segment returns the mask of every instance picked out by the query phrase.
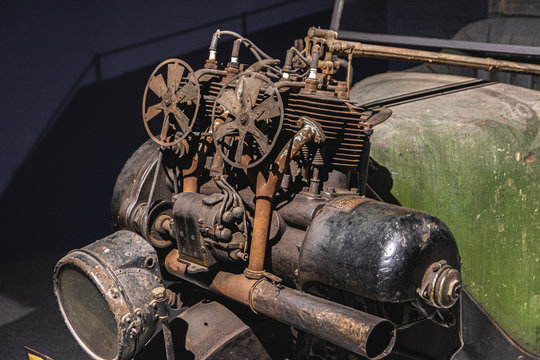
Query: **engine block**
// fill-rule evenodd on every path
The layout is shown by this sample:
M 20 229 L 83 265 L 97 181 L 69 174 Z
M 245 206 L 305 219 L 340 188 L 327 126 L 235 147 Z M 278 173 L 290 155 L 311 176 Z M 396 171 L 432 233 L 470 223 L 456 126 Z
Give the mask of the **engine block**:
M 166 307 L 193 306 L 181 298 L 195 288 L 245 305 L 247 310 L 293 327 L 298 331 L 294 341 L 300 357 L 310 353 L 312 339 L 323 339 L 326 348 L 338 347 L 352 356 L 378 359 L 390 354 L 395 343 L 397 331 L 423 322 L 458 329 L 461 261 L 453 235 L 443 222 L 429 214 L 368 198 L 368 183 L 370 139 L 374 127 L 392 114 L 384 107 L 361 108 L 349 99 L 351 49 L 334 46 L 335 32 L 311 28 L 307 36 L 288 50 L 283 63 L 267 55 L 251 41 L 231 31 L 216 31 L 212 38 L 207 61 L 201 69 L 194 69 L 180 59 L 164 60 L 151 74 L 143 94 L 143 122 L 150 138 L 127 162 L 117 180 L 112 199 L 112 222 L 117 234 L 92 246 L 92 267 L 68 254 L 56 269 L 55 286 L 61 308 L 81 309 L 94 305 L 109 316 L 92 318 L 91 326 L 65 317 L 74 335 L 91 356 L 125 360 L 135 356 L 156 326 L 156 318 L 161 319 L 169 358 L 172 350 Z M 63 282 L 65 268 L 86 275 L 102 295 L 110 311 L 102 303 L 92 304 Z M 140 268 L 131 271 L 152 275 L 147 284 L 131 284 L 120 266 L 123 258 L 136 257 Z M 223 66 L 218 60 L 218 42 L 224 36 L 235 36 L 229 61 Z M 240 47 L 249 48 L 255 61 L 249 64 L 240 62 Z M 122 250 L 110 261 L 111 240 L 122 238 Z M 140 247 L 142 237 L 153 247 L 135 255 L 128 249 Z M 101 328 L 116 329 L 103 341 L 94 331 Z M 119 344 L 109 351 L 99 350 L 117 336 Z M 338 80 L 338 69 L 345 65 L 345 77 Z M 105 275 L 106 287 L 99 283 Z M 338 58 L 349 53 L 348 60 Z M 162 279 L 156 276 L 159 267 Z

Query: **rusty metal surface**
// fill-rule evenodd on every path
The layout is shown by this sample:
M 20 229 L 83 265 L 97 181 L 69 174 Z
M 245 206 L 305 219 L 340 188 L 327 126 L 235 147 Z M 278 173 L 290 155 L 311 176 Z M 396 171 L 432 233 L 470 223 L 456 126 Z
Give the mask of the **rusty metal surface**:
M 540 73 L 540 66 L 538 65 L 486 58 L 480 58 L 476 57 L 425 51 L 408 49 L 378 45 L 364 44 L 356 42 L 336 41 L 332 41 L 328 44 L 333 51 L 343 54 L 352 52 L 354 56 L 363 57 L 368 57 L 426 63 L 435 64 L 441 64 L 455 66 L 466 67 L 488 71 L 493 71 L 510 72 L 539 75 Z
M 288 324 L 302 330 L 323 338 L 370 359 L 379 359 L 390 353 L 395 340 L 395 329 L 392 323 L 375 316 L 365 313 L 285 287 L 276 286 L 266 281 L 261 281 L 255 285 L 252 294 L 252 306 L 256 311 Z
M 186 350 L 192 353 L 195 360 L 216 360 L 220 359 L 243 360 L 269 360 L 271 359 L 267 352 L 248 325 L 245 324 L 242 320 L 226 307 L 218 302 L 213 301 L 211 302 L 200 302 L 180 314 L 173 322 L 181 321 L 186 323 L 187 329 L 185 335 L 185 346 Z
M 163 264 L 162 272 L 174 283 L 166 290 L 169 306 L 193 305 L 184 298 L 197 293 L 212 296 L 209 292 L 234 300 L 256 312 L 298 329 L 296 358 L 315 349 L 303 334 L 312 334 L 341 357 L 353 352 L 373 359 L 387 355 L 394 343 L 394 323 L 401 329 L 419 325 L 418 338 L 440 337 L 432 344 L 440 344 L 444 333 L 453 335 L 452 345 L 416 351 L 420 354 L 437 353 L 437 358 L 451 357 L 459 338 L 460 255 L 450 230 L 440 220 L 428 214 L 367 199 L 365 195 L 383 198 L 367 185 L 367 173 L 376 166 L 370 158 L 371 138 L 375 127 L 388 130 L 390 110 L 381 106 L 416 99 L 419 94 L 359 106 L 349 98 L 353 56 L 362 56 L 457 64 L 491 70 L 535 72 L 539 66 L 343 42 L 334 31 L 312 28 L 288 50 L 283 66 L 246 38 L 232 31 L 215 31 L 204 68 L 195 71 L 177 58 L 159 64 L 148 82 L 143 101 L 143 114 L 147 130 L 163 115 L 157 132 L 149 132 L 151 139 L 161 145 L 145 144 L 127 163 L 118 180 L 113 197 L 113 222 L 117 228 L 132 230 L 146 238 Z M 201 358 L 228 357 L 244 354 L 237 347 L 248 346 L 236 330 L 219 338 L 219 326 L 206 333 L 197 322 L 189 345 Z M 221 36 L 235 36 L 230 61 L 224 65 L 218 44 Z M 481 84 L 473 82 L 449 88 L 433 88 L 422 97 Z M 242 63 L 241 45 L 246 46 L 257 59 L 254 63 Z M 191 309 L 194 319 L 204 317 L 208 305 Z M 524 157 L 527 164 L 534 163 L 534 154 Z M 138 290 L 145 294 L 151 285 L 145 284 Z M 451 330 L 430 332 L 430 326 Z M 144 264 L 133 273 L 145 272 Z M 162 320 L 166 311 L 159 307 Z
M 489 71 L 496 71 L 532 74 L 540 75 L 540 65 L 484 58 L 410 49 L 368 44 L 357 42 L 338 40 L 338 32 L 332 30 L 328 30 L 316 28 L 310 28 L 308 32 L 308 38 L 313 39 L 316 44 L 322 43 L 328 46 L 329 50 L 336 55 L 346 56 L 350 54 L 357 57 L 368 57 L 416 62 L 423 62 L 433 64 L 442 64 L 456 66 L 467 67 Z
M 316 121 L 322 128 L 326 138 L 324 152 L 333 166 L 356 166 L 360 160 L 366 136 L 365 129 L 370 127 L 369 119 L 377 112 L 360 108 L 346 99 L 342 99 L 326 94 L 312 94 L 306 91 L 291 92 L 286 100 L 284 128 L 294 133 L 298 128 L 298 118 L 306 116 Z
M 209 274 L 188 274 L 185 265 L 177 261 L 178 252 L 174 249 L 167 257 L 164 264 L 169 272 L 184 279 L 248 306 L 254 311 L 313 334 L 337 344 L 349 350 L 372 359 L 378 359 L 388 354 L 392 349 L 395 339 L 395 329 L 392 323 L 378 317 L 295 290 L 279 285 L 275 285 L 264 279 L 255 280 L 249 279 L 240 274 L 233 274 L 221 271 L 213 275 Z
M 283 121 L 283 103 L 279 92 L 273 83 L 263 75 L 248 70 L 235 76 L 225 84 L 217 95 L 212 111 L 212 132 L 217 152 L 227 163 L 235 167 L 244 168 L 254 167 L 261 163 L 270 153 L 275 144 L 280 133 Z M 216 119 L 218 105 L 223 109 L 219 113 L 225 115 L 225 121 L 219 125 Z M 247 163 L 243 162 L 243 155 L 249 153 L 250 161 Z M 236 88 L 231 88 L 234 83 Z
M 62 312 L 69 329 L 80 344 L 91 356 L 103 357 L 103 353 L 115 359 L 130 359 L 141 349 L 154 332 L 157 320 L 156 311 L 151 304 L 153 298 L 150 290 L 163 285 L 156 252 L 143 238 L 133 232 L 119 231 L 103 239 L 97 241 L 81 249 L 72 251 L 57 263 L 54 274 L 54 289 Z M 105 301 L 103 308 L 87 307 L 88 315 L 85 319 L 82 313 L 71 311 L 85 308 L 84 304 L 91 300 L 84 296 L 83 288 L 74 292 L 64 286 L 62 282 L 64 272 L 69 269 L 74 269 L 90 279 Z M 92 332 L 93 320 L 96 313 L 110 311 L 117 331 L 116 343 L 103 343 L 103 341 L 113 341 L 111 336 L 107 337 L 103 334 Z M 99 319 L 95 319 L 97 327 L 101 327 Z
M 296 134 L 283 148 L 274 161 L 272 170 L 266 177 L 263 173 L 259 172 L 257 176 L 255 211 L 249 262 L 248 268 L 246 270 L 246 276 L 257 278 L 261 277 L 264 267 L 264 263 L 270 224 L 272 216 L 272 200 L 277 190 L 282 178 L 292 159 L 300 150 L 305 145 L 312 140 L 318 143 L 324 142 L 325 138 L 324 134 L 319 125 L 307 118 L 302 117 L 303 126 Z
M 189 65 L 182 60 L 178 59 L 169 59 L 162 62 L 151 74 L 144 91 L 142 108 L 143 120 L 145 128 L 150 138 L 160 145 L 165 146 L 172 146 L 182 141 L 191 131 L 193 124 L 198 112 L 200 100 L 200 87 L 197 79 L 193 71 Z M 163 113 L 163 118 L 159 135 L 155 135 L 150 127 L 149 122 L 156 118 Z M 154 94 L 159 102 L 152 105 L 146 103 L 150 101 L 151 93 Z M 184 75 L 185 69 L 189 73 Z M 167 80 L 165 81 L 163 75 L 165 75 Z
M 432 305 L 436 307 L 444 308 L 448 308 L 454 305 L 459 298 L 462 288 L 461 276 L 460 272 L 448 265 L 445 260 L 441 260 L 428 267 L 422 280 L 422 284 L 418 290 L 418 294 Z

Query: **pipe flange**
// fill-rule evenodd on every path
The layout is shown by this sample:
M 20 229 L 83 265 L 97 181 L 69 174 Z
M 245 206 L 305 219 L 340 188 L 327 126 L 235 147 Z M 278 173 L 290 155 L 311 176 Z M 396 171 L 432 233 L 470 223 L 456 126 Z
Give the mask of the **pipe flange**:
M 421 298 L 430 305 L 439 308 L 450 308 L 456 303 L 460 295 L 462 287 L 461 275 L 459 271 L 447 264 L 446 260 L 441 260 L 430 265 L 424 274 L 421 287 L 417 291 Z

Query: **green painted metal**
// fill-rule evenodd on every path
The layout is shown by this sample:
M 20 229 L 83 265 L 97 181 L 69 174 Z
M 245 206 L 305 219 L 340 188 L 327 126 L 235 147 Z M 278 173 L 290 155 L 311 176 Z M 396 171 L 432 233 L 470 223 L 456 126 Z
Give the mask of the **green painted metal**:
M 393 106 L 393 115 L 385 122 L 375 127 L 371 157 L 390 171 L 393 183 L 391 192 L 401 204 L 431 213 L 442 219 L 452 230 L 458 243 L 463 262 L 463 279 L 466 287 L 510 337 L 527 350 L 540 355 L 540 118 L 540 92 L 506 84 L 493 84 L 481 87 Z M 351 99 L 363 103 L 419 90 L 463 81 L 469 78 L 446 75 L 401 72 L 376 75 L 357 84 L 351 92 Z

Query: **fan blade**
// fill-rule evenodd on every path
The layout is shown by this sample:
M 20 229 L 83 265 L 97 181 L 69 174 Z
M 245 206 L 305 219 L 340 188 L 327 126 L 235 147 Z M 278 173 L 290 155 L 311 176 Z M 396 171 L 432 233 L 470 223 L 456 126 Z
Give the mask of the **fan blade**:
M 241 104 L 237 98 L 234 89 L 227 89 L 218 97 L 216 101 L 227 110 L 236 118 L 241 108 Z
M 156 116 L 162 111 L 161 107 L 158 106 L 161 104 L 155 104 L 157 105 L 150 106 L 147 110 L 144 116 L 144 120 L 147 122 L 148 122 Z
M 253 137 L 255 139 L 261 150 L 262 155 L 266 154 L 269 150 L 270 149 L 270 145 L 268 144 L 268 140 L 266 136 L 254 125 L 249 127 L 249 131 Z
M 161 131 L 160 138 L 161 141 L 165 141 L 166 140 L 169 129 L 169 125 L 170 125 L 168 114 L 166 117 L 165 115 L 165 119 L 163 123 Z
M 236 150 L 235 155 L 235 162 L 239 164 L 241 163 L 243 153 L 245 136 L 246 136 L 246 132 L 244 131 L 242 132 L 240 132 L 239 136 Z
M 181 80 L 185 69 L 183 66 L 176 63 L 170 63 L 169 65 L 168 63 L 167 76 L 167 81 L 168 89 L 172 91 L 170 92 L 175 92 L 178 88 L 180 85 Z
M 183 103 L 197 99 L 198 95 L 197 89 L 197 85 L 191 81 L 188 81 L 183 87 L 178 90 L 177 95 L 180 103 Z
M 280 107 L 278 101 L 273 98 L 274 97 L 269 97 L 261 103 L 254 108 L 253 111 L 256 112 L 257 116 L 255 120 L 263 119 L 267 119 L 279 116 L 281 115 Z
M 184 133 L 189 132 L 190 130 L 190 119 L 178 108 L 176 106 L 173 112 L 176 121 Z
M 218 127 L 213 135 L 214 141 L 217 141 L 228 135 L 230 135 L 237 131 L 235 121 L 231 122 L 225 123 Z
M 155 76 L 150 79 L 148 83 L 149 88 L 157 95 L 160 97 L 164 97 L 163 96 L 167 91 L 167 87 L 164 80 L 162 75 L 160 74 L 157 76 Z
M 243 90 L 243 96 L 244 104 L 246 109 L 251 109 L 255 106 L 260 89 L 263 83 L 262 81 L 258 79 L 254 76 L 248 77 L 244 76 L 243 79 L 244 83 Z

